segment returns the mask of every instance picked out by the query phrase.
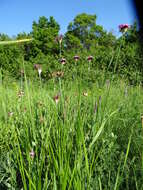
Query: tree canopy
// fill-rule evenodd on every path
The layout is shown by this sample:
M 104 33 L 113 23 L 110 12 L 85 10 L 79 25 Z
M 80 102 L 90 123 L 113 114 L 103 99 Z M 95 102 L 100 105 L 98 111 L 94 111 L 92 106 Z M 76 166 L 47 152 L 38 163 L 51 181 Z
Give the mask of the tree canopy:
M 23 57 L 26 62 L 26 68 L 33 70 L 32 69 L 34 63 L 38 63 L 43 64 L 48 67 L 48 73 L 52 68 L 56 68 L 55 64 L 58 60 L 62 54 L 63 57 L 68 57 L 74 54 L 79 54 L 84 57 L 87 55 L 92 55 L 95 57 L 94 61 L 100 66 L 98 67 L 105 70 L 107 69 L 112 72 L 118 59 L 117 71 L 122 75 L 125 74 L 131 81 L 135 79 L 136 80 L 134 76 L 136 71 L 142 76 L 143 62 L 142 49 L 140 45 L 140 31 L 135 23 L 129 28 L 127 32 L 122 35 L 118 38 L 111 32 L 107 32 L 102 26 L 96 23 L 97 17 L 94 13 L 94 15 L 83 13 L 77 15 L 69 24 L 67 28 L 67 32 L 62 36 L 62 40 L 59 45 L 56 40 L 60 33 L 60 26 L 56 20 L 52 16 L 48 18 L 44 16 L 39 17 L 38 21 L 33 21 L 32 27 L 32 31 L 28 34 L 24 32 L 16 35 L 15 40 L 31 39 L 33 40 L 23 44 L 15 44 L 0 46 L 0 67 L 12 74 L 12 75 L 17 77 L 19 76 L 18 71 L 21 66 L 21 61 Z M 0 42 L 14 40 L 11 38 L 6 34 L 0 33 Z M 118 56 L 118 49 L 120 49 L 120 53 Z M 95 69 L 95 65 L 93 63 L 93 69 Z M 53 62 L 53 64 L 49 64 Z

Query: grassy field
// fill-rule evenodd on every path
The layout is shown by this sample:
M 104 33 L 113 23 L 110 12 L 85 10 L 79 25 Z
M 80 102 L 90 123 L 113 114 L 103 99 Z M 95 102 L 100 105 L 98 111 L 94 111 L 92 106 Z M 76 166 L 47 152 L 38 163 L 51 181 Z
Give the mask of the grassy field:
M 143 92 L 142 87 L 138 86 L 134 87 L 126 84 L 122 81 L 117 82 L 107 81 L 102 86 L 97 82 L 88 87 L 83 84 L 82 81 L 65 83 L 61 80 L 54 85 L 46 85 L 39 82 L 36 83 L 24 82 L 22 91 L 18 83 L 4 84 L 0 85 L 0 174 L 0 190 L 8 189 L 13 190 L 25 189 L 23 190 L 71 190 L 118 190 L 143 190 L 143 136 L 141 122 L 141 116 L 143 112 Z

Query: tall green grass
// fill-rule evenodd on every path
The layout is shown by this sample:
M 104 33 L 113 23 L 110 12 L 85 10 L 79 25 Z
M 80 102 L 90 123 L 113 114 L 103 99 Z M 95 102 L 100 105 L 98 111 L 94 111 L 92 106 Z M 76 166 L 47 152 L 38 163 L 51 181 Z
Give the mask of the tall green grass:
M 18 93 L 21 88 L 17 83 L 5 84 L 1 84 L 0 89 L 0 161 L 0 189 L 4 190 L 6 189 L 43 190 L 52 189 L 57 190 L 81 190 L 85 189 L 96 190 L 109 190 L 125 189 L 129 190 L 134 189 L 140 190 L 143 189 L 143 151 L 142 147 L 143 143 L 142 132 L 140 117 L 143 111 L 143 89 L 139 86 L 134 87 L 128 85 L 121 81 L 117 82 L 109 82 L 101 85 L 99 80 L 88 88 L 82 81 L 65 83 L 60 80 L 53 86 L 44 85 L 40 82 L 32 83 L 25 78 L 23 85 L 24 96 L 18 97 Z M 59 102 L 56 104 L 53 97 L 59 93 Z

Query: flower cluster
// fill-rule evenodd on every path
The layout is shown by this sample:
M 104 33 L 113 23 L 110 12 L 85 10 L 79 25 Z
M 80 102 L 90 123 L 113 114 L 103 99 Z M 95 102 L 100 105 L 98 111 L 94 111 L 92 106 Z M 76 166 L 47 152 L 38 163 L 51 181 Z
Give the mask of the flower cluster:
M 65 65 L 66 63 L 66 59 L 64 58 L 63 57 L 60 61 L 62 65 Z M 72 58 L 75 60 L 76 63 L 80 58 L 80 56 L 76 55 Z M 87 59 L 90 63 L 93 59 L 93 55 L 92 57 L 91 55 L 87 57 Z

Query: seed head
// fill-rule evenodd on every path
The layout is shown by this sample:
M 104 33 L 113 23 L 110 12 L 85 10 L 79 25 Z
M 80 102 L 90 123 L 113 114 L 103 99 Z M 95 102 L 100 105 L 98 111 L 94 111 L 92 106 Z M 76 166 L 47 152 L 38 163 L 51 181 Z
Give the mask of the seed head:
M 34 66 L 34 70 L 35 68 L 38 72 L 39 76 L 41 76 L 42 68 L 40 64 L 35 64 Z
M 88 95 L 88 93 L 87 92 L 83 92 L 83 96 L 87 97 Z
M 23 91 L 19 91 L 18 94 L 19 99 L 20 98 L 24 96 L 24 92 Z
M 40 107 L 44 106 L 43 102 L 41 101 L 40 100 L 37 104 L 39 108 Z
M 65 72 L 60 71 L 62 72 L 58 71 L 57 73 L 57 77 L 63 77 L 64 73 Z
M 8 111 L 8 116 L 11 117 L 12 117 L 14 113 L 10 111 L 9 113 Z
M 59 71 L 55 72 L 53 72 L 52 75 L 52 77 L 63 77 L 64 73 L 65 72 Z

